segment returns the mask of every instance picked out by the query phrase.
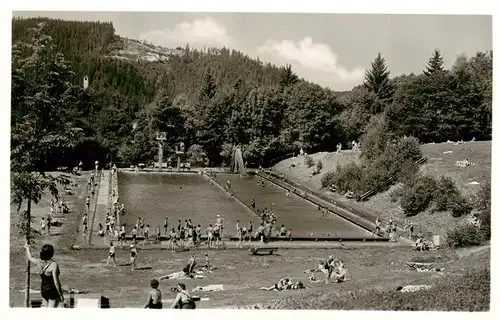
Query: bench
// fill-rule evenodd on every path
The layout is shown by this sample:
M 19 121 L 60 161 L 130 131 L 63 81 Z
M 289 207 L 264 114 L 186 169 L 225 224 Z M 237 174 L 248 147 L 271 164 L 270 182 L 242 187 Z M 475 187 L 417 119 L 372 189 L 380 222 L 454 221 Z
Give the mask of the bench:
M 261 247 L 257 248 L 254 248 L 250 249 L 250 251 L 252 254 L 253 255 L 259 255 L 267 253 L 268 255 L 272 255 L 274 251 L 276 251 L 279 249 L 276 247 Z

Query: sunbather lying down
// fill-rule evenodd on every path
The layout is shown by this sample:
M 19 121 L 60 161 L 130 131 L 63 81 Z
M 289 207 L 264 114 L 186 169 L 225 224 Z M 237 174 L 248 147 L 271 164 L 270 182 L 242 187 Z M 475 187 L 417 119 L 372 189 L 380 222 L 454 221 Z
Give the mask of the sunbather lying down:
M 205 292 L 213 292 L 222 291 L 224 290 L 224 286 L 221 284 L 217 285 L 215 285 L 199 286 L 195 287 L 192 291 L 193 292 L 200 292 L 198 291 Z
M 271 291 L 279 291 L 292 290 L 305 289 L 305 287 L 301 281 L 297 281 L 296 285 L 288 278 L 283 278 L 276 284 L 270 287 L 261 287 L 260 290 Z
M 181 271 L 179 272 L 175 272 L 168 275 L 162 276 L 158 279 L 162 280 L 166 279 L 173 280 L 171 279 L 178 280 L 183 280 L 195 278 L 200 279 L 204 278 L 204 276 L 202 275 L 197 274 L 195 275 L 189 275 L 184 272 L 185 271 Z
M 438 268 L 432 267 L 434 268 L 416 268 L 417 272 L 442 272 L 446 269 L 444 268 Z
M 212 273 L 212 271 L 216 270 L 218 268 L 209 267 L 211 268 L 204 267 L 202 267 L 194 272 L 197 274 Z

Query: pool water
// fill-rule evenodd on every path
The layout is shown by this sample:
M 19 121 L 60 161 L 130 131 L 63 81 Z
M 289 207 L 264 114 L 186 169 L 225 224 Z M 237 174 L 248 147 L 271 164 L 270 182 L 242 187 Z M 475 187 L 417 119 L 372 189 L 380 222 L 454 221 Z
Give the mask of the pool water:
M 229 179 L 235 198 L 226 193 L 221 188 L 210 183 L 207 178 L 198 174 L 182 173 L 146 173 L 120 172 L 118 178 L 120 202 L 125 203 L 126 213 L 119 222 L 127 224 L 127 231 L 136 221 L 137 217 L 144 217 L 146 222 L 151 228 L 150 234 L 154 234 L 154 229 L 159 225 L 163 231 L 163 224 L 165 216 L 169 218 L 169 229 L 177 226 L 178 220 L 191 219 L 196 225 L 201 224 L 204 231 L 209 224 L 214 224 L 218 214 L 225 219 L 225 234 L 236 235 L 236 223 L 238 219 L 242 225 L 252 221 L 255 231 L 261 220 L 239 201 L 248 205 L 255 198 L 257 208 L 268 208 L 276 214 L 278 229 L 282 224 L 287 228 L 291 228 L 293 236 L 328 236 L 352 237 L 369 236 L 369 232 L 336 215 L 328 215 L 324 217 L 315 205 L 297 196 L 291 195 L 287 199 L 285 190 L 266 181 L 264 188 L 256 183 L 260 178 L 252 176 L 244 177 L 233 174 L 218 174 L 217 181 L 224 186 Z

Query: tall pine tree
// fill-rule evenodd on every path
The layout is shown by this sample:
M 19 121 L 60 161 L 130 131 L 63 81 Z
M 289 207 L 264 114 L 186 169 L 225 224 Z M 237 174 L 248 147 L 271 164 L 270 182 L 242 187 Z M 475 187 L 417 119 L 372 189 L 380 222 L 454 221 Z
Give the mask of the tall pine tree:
M 286 64 L 281 70 L 280 79 L 280 84 L 282 88 L 284 88 L 294 84 L 298 82 L 299 80 L 298 76 L 294 73 L 290 64 Z
M 429 62 L 424 73 L 427 76 L 433 75 L 437 72 L 441 72 L 444 70 L 443 65 L 443 58 L 439 50 L 440 49 L 435 49 L 435 50 L 432 56 L 429 60 Z
M 371 69 L 367 70 L 365 74 L 364 86 L 368 89 L 368 91 L 375 95 L 377 99 L 372 106 L 372 112 L 377 113 L 383 111 L 384 104 L 388 102 L 392 98 L 393 90 L 389 77 L 390 73 L 387 69 L 385 63 L 385 59 L 379 53 L 371 65 Z

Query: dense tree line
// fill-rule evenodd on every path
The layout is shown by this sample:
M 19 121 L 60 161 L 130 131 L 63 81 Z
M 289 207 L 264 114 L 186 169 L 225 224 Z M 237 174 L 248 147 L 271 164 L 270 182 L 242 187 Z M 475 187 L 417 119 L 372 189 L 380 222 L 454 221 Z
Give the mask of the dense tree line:
M 174 143 L 184 141 L 190 157 L 216 164 L 226 161 L 230 145 L 241 144 L 247 162 L 255 164 L 266 163 L 302 148 L 311 153 L 321 150 L 334 150 L 338 142 L 347 145 L 349 141 L 358 140 L 374 117 L 383 118 L 391 133 L 396 136 L 414 136 L 421 142 L 438 142 L 463 139 L 491 139 L 492 89 L 492 52 L 478 53 L 473 57 L 459 56 L 451 70 L 443 69 L 443 58 L 438 50 L 433 53 L 425 70 L 419 75 L 410 74 L 391 78 L 384 58 L 380 53 L 366 73 L 364 82 L 350 91 L 340 93 L 300 79 L 290 65 L 279 67 L 250 58 L 240 52 L 226 48 L 211 48 L 201 51 L 186 47 L 178 54 L 170 54 L 165 61 L 138 61 L 113 58 L 114 51 L 124 48 L 124 40 L 116 35 L 112 23 L 63 21 L 38 18 L 38 19 L 13 19 L 13 43 L 33 43 L 32 30 L 41 22 L 45 22 L 43 32 L 51 44 L 50 57 L 64 57 L 69 72 L 58 73 L 59 81 L 67 82 L 64 117 L 67 122 L 79 130 L 79 140 L 70 148 L 54 150 L 47 154 L 47 162 L 59 165 L 73 165 L 82 159 L 88 165 L 96 158 L 103 161 L 107 153 L 124 162 L 132 163 L 153 161 L 156 156 L 156 131 L 167 131 L 166 156 L 174 150 Z M 13 125 L 29 111 L 19 102 L 26 93 L 23 82 L 13 72 L 12 103 Z M 20 61 L 29 53 L 18 48 L 13 60 Z M 89 75 L 90 87 L 86 90 L 81 89 L 84 75 Z

